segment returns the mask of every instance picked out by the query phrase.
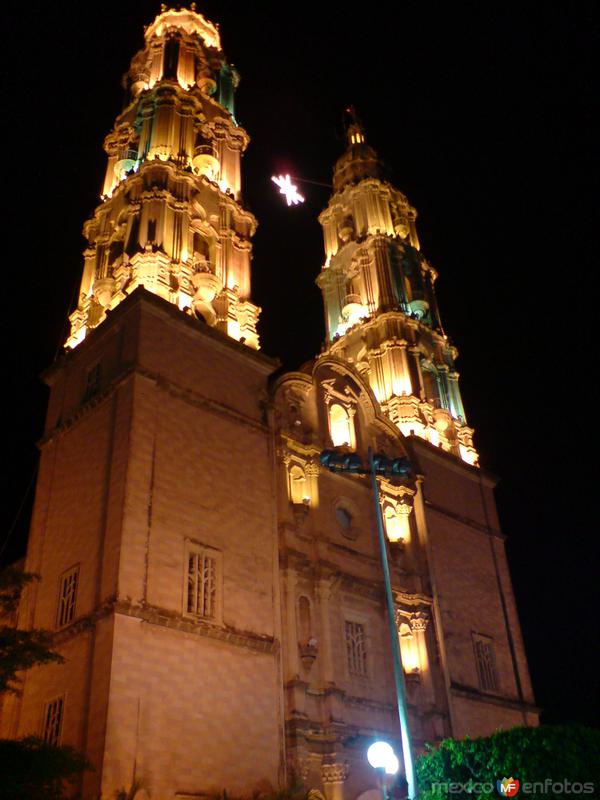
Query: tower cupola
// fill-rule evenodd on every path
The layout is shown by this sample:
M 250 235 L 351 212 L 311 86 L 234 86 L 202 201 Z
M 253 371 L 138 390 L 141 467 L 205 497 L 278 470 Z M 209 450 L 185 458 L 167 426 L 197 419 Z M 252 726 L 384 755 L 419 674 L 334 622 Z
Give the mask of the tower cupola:
M 334 190 L 339 191 L 345 186 L 369 177 L 378 178 L 382 175 L 381 165 L 375 150 L 366 141 L 365 131 L 357 119 L 354 109 L 350 107 L 346 111 L 349 121 L 346 127 L 347 148 L 343 155 L 338 159 L 334 168 L 333 181 Z

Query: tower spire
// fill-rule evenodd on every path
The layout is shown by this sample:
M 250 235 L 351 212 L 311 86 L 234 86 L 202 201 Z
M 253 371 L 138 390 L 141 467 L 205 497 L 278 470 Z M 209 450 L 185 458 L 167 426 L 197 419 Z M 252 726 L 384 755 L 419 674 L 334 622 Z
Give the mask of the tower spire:
M 345 109 L 344 116 L 344 122 L 347 144 L 345 152 L 338 160 L 334 169 L 333 184 L 335 191 L 339 190 L 349 183 L 354 183 L 368 177 L 379 178 L 383 173 L 382 166 L 374 149 L 367 144 L 365 130 L 358 118 L 354 106 L 350 106 Z
M 218 27 L 196 11 L 195 6 L 171 8 L 164 3 L 153 23 L 146 28 L 144 47 L 135 55 L 124 80 L 130 101 L 103 143 L 109 159 L 100 204 L 83 229 L 88 241 L 77 308 L 71 316 L 71 332 L 66 345 L 74 348 L 117 305 L 139 285 L 226 334 L 258 349 L 256 325 L 260 310 L 250 300 L 251 239 L 256 229 L 256 219 L 242 206 L 240 158 L 250 139 L 236 121 L 233 100 L 240 76 L 224 57 Z
M 357 117 L 355 107 L 352 105 L 345 109 L 344 116 L 344 125 L 346 134 L 348 145 L 361 143 L 365 141 L 365 137 L 363 128 Z
M 327 352 L 352 363 L 368 379 L 381 408 L 405 435 L 417 435 L 473 464 L 478 460 L 473 445 L 473 431 L 467 426 L 459 389 L 455 361 L 458 354 L 443 330 L 434 287 L 437 272 L 421 253 L 416 227 L 416 212 L 404 194 L 384 179 L 382 165 L 373 147 L 367 143 L 364 129 L 351 105 L 346 111 L 347 148 L 333 167 L 333 196 L 319 218 L 324 230 L 326 260 L 317 281 L 323 293 L 327 330 Z

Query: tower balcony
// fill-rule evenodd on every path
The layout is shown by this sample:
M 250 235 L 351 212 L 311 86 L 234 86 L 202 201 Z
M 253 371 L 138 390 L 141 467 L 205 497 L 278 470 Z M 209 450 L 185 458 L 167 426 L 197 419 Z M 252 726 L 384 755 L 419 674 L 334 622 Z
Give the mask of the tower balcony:
M 136 97 L 142 92 L 149 88 L 150 74 L 150 70 L 146 68 L 147 69 L 142 69 L 135 72 L 130 75 L 131 81 L 131 91 L 133 96 Z
M 342 309 L 342 317 L 349 327 L 358 322 L 360 318 L 367 315 L 367 309 L 363 304 L 360 295 L 356 294 L 350 294 L 346 295 Z
M 429 304 L 426 300 L 422 299 L 415 299 L 407 303 L 412 317 L 420 321 L 426 316 L 429 310 Z
M 206 176 L 209 180 L 213 181 L 217 180 L 220 169 L 216 148 L 210 144 L 202 144 L 194 148 L 194 155 L 192 161 L 195 174 Z
M 138 153 L 137 149 L 129 147 L 120 150 L 118 154 L 118 159 L 115 164 L 115 175 L 118 182 L 122 181 L 128 173 L 135 169 L 138 159 Z

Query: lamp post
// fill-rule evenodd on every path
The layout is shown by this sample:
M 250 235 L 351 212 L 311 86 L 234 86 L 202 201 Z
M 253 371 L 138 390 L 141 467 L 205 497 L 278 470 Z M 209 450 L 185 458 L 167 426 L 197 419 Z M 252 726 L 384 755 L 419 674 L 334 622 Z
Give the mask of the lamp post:
M 410 461 L 406 458 L 388 459 L 385 455 L 375 454 L 370 447 L 368 453 L 368 468 L 364 467 L 360 456 L 356 453 L 341 453 L 332 449 L 321 452 L 321 463 L 333 472 L 346 472 L 365 475 L 370 474 L 371 478 L 385 591 L 388 622 L 389 627 L 396 695 L 401 737 L 402 750 L 409 800 L 415 800 L 417 793 L 416 779 L 408 720 L 406 693 L 399 640 L 395 620 L 395 612 L 392 592 L 384 526 L 377 480 L 377 475 L 403 477 L 409 474 L 411 470 Z

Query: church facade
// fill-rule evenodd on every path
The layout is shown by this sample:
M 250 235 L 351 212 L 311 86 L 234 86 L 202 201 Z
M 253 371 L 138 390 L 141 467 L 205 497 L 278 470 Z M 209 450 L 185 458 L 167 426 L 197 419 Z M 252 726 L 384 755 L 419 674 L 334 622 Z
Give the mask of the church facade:
M 64 662 L 26 671 L 21 695 L 1 702 L 0 736 L 17 737 L 33 733 L 83 750 L 94 766 L 79 786 L 83 798 L 113 798 L 118 790 L 137 785 L 139 798 L 195 798 L 223 790 L 237 796 L 299 782 L 333 800 L 353 800 L 378 787 L 365 750 L 375 738 L 384 738 L 402 753 L 372 487 L 367 476 L 331 472 L 322 465 L 323 450 L 366 457 L 368 450 L 410 460 L 410 475 L 378 478 L 412 742 L 415 752 L 446 737 L 486 735 L 499 728 L 538 723 L 494 498 L 494 477 L 480 466 L 460 397 L 455 349 L 444 330 L 435 296 L 436 271 L 421 254 L 412 205 L 384 178 L 378 158 L 355 119 L 348 127 L 346 149 L 334 167 L 332 198 L 321 215 L 326 255 L 320 277 L 327 327 L 323 352 L 296 372 L 276 376 L 278 363 L 259 352 L 258 309 L 250 293 L 251 239 L 257 222 L 241 201 L 241 156 L 250 139 L 235 119 L 236 70 L 225 61 L 218 29 L 193 8 L 162 11 L 151 25 L 126 77 L 130 101 L 104 142 L 109 161 L 100 205 L 85 226 L 84 272 L 65 353 L 44 375 L 50 395 L 25 569 L 43 576 L 26 594 L 19 612 L 19 626 L 51 629 Z

